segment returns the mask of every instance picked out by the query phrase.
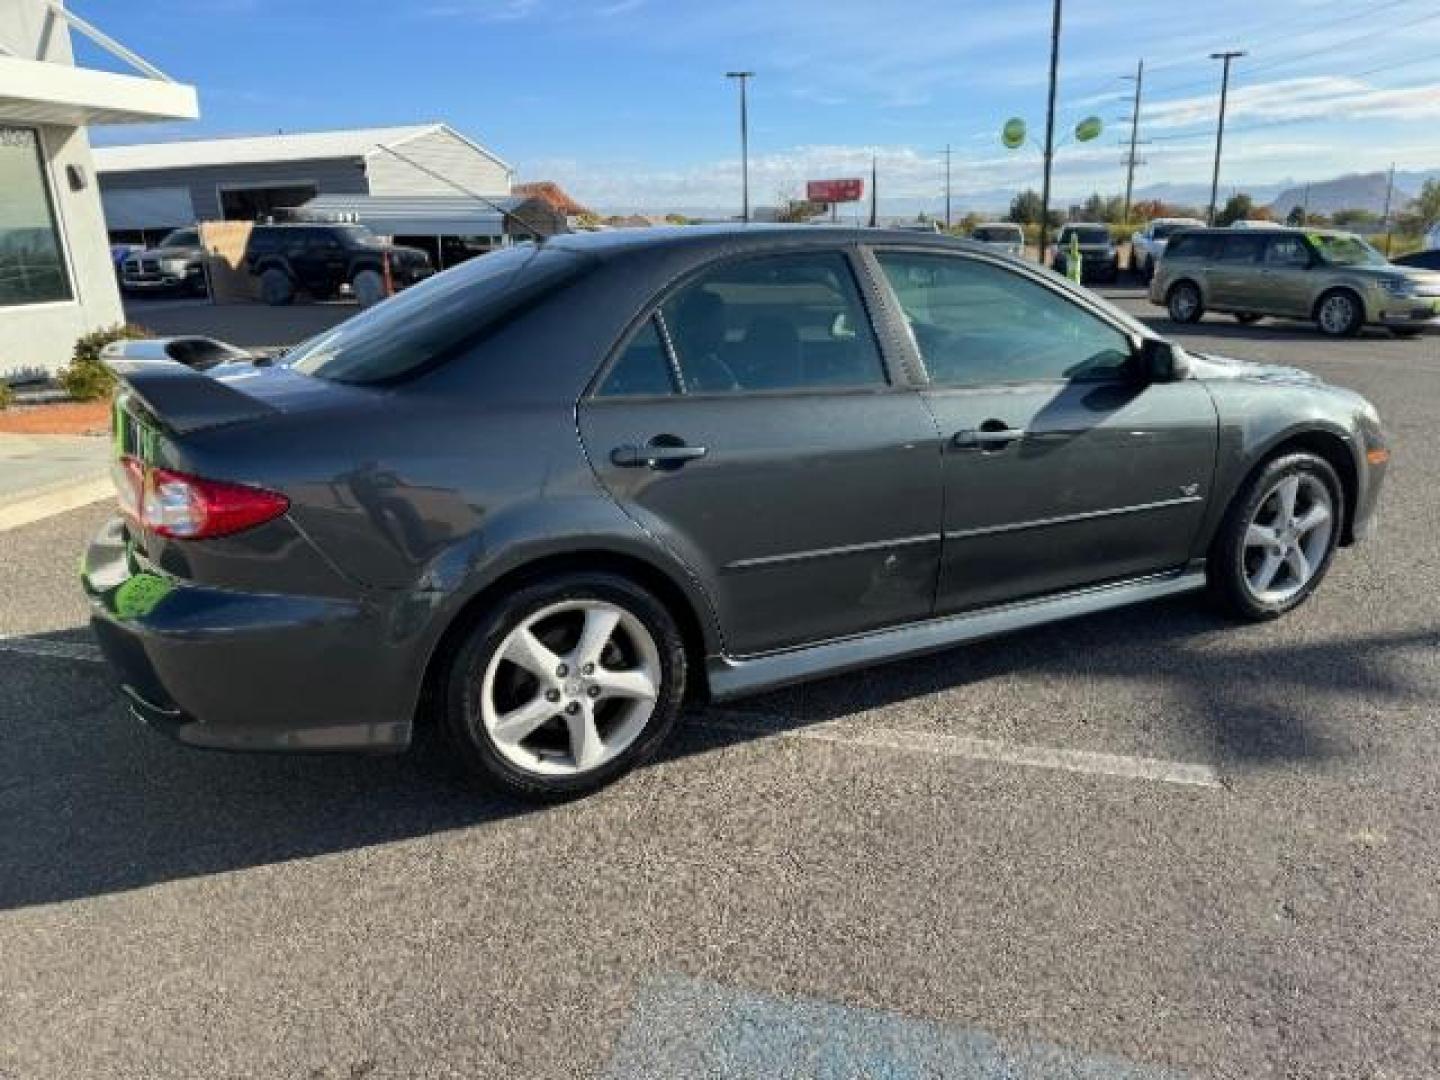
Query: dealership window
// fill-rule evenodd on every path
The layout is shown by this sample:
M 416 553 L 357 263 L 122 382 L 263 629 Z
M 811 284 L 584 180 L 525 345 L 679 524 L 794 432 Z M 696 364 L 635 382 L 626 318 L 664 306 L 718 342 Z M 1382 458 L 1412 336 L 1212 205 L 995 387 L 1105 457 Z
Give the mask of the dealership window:
M 72 298 L 57 222 L 46 179 L 38 137 L 33 129 L 0 126 L 0 191 L 6 194 L 0 201 L 0 307 L 68 300 Z

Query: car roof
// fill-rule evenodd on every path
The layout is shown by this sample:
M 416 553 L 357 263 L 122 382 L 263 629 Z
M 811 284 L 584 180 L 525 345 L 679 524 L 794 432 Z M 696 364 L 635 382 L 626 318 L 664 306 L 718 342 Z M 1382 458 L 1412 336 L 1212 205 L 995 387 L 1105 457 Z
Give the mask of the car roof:
M 736 224 L 669 226 L 561 234 L 543 241 L 546 247 L 601 258 L 647 250 L 712 248 L 716 252 L 773 247 L 777 244 L 833 247 L 837 245 L 890 243 L 910 246 L 923 245 L 990 254 L 984 245 L 945 234 L 914 230 L 854 227 L 775 224 Z

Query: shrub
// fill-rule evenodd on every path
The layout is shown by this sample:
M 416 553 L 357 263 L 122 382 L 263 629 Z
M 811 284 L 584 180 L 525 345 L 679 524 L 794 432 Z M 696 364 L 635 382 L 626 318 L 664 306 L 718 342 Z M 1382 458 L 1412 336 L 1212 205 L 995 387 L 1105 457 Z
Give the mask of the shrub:
M 92 400 L 108 396 L 115 387 L 115 375 L 101 361 L 100 354 L 104 346 L 115 341 L 148 337 L 150 332 L 141 327 L 130 324 L 122 324 L 90 332 L 77 340 L 70 363 L 58 373 L 57 380 L 65 391 L 75 400 Z
M 8 409 L 14 402 L 15 395 L 13 390 L 7 382 L 0 381 L 0 412 Z

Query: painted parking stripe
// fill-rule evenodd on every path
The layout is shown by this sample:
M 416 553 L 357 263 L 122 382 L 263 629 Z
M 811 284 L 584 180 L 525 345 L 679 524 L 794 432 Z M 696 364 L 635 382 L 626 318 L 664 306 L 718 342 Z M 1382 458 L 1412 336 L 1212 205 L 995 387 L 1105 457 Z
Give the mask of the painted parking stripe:
M 858 1077 L 896 1080 L 1178 1080 L 1184 1074 L 1037 1042 L 1010 1041 L 982 1032 L 872 1009 L 857 1008 L 805 998 L 782 998 L 669 974 L 642 984 L 628 1023 L 617 1040 L 608 1071 L 609 1080 L 657 1080 L 674 1077 L 710 1077 L 719 1080 L 794 1078 L 841 1080 Z
M 0 532 L 25 526 L 114 496 L 113 482 L 105 475 L 85 479 L 40 493 L 34 496 L 0 505 Z
M 1219 776 L 1207 765 L 1079 750 L 1024 746 L 997 741 L 937 733 L 861 727 L 851 723 L 826 722 L 804 727 L 777 728 L 775 719 L 766 725 L 750 715 L 712 709 L 700 722 L 700 726 L 722 731 L 867 748 L 1066 771 L 1076 773 L 1213 788 L 1223 787 Z
M 103 662 L 103 656 L 97 646 L 87 642 L 50 639 L 36 636 L 19 636 L 15 637 L 0 637 L 0 653 L 67 659 L 95 663 Z

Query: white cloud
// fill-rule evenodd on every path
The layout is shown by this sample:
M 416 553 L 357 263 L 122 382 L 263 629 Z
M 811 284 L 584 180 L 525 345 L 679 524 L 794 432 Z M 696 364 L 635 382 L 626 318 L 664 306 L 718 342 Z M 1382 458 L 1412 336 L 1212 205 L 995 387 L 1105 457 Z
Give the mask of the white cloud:
M 1316 76 L 1289 79 L 1236 88 L 1230 93 L 1226 122 L 1323 120 L 1330 122 L 1365 120 L 1423 121 L 1440 119 L 1440 83 L 1396 88 L 1378 88 L 1360 79 L 1338 76 Z M 1145 130 L 1170 130 L 1216 120 L 1217 99 L 1213 93 L 1147 105 L 1142 114 Z

